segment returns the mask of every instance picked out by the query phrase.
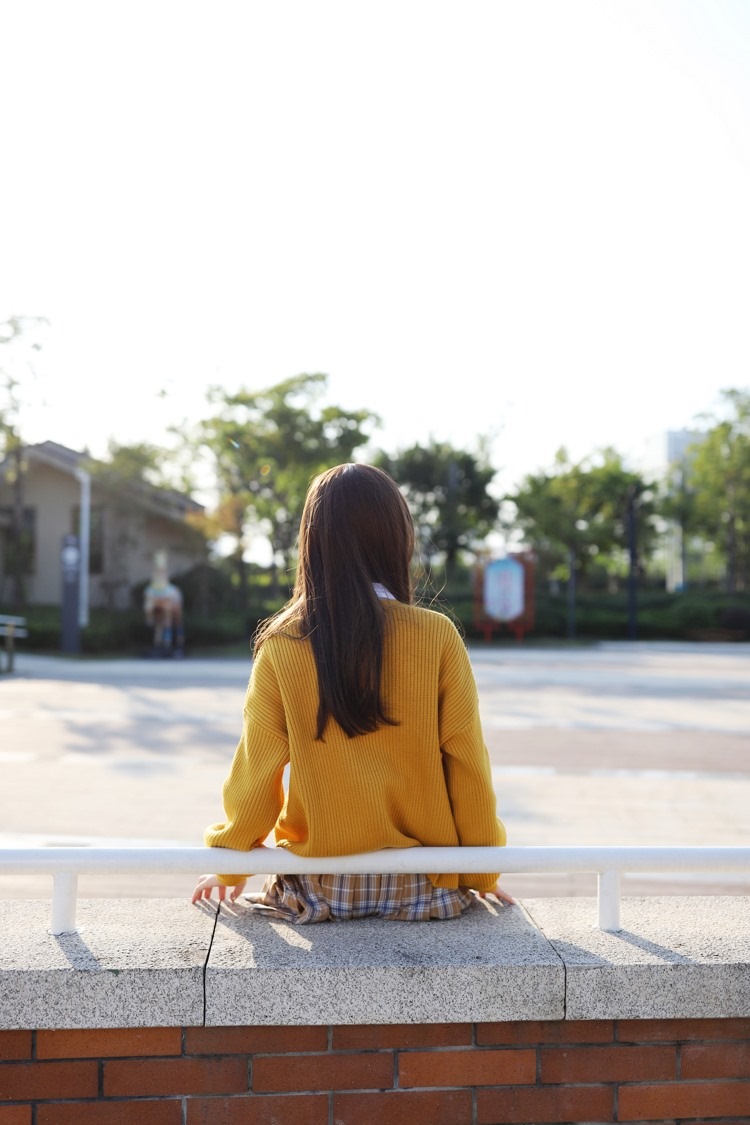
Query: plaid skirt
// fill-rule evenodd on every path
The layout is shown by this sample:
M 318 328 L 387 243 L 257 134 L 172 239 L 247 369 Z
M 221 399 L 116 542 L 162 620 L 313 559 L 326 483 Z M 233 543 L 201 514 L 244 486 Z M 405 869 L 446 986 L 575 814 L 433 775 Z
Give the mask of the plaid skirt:
M 472 906 L 475 896 L 469 889 L 435 888 L 425 874 L 345 875 L 276 875 L 268 876 L 261 892 L 250 892 L 241 897 L 260 912 L 298 924 L 377 917 L 397 921 L 427 921 L 433 919 L 443 920 L 458 917 Z

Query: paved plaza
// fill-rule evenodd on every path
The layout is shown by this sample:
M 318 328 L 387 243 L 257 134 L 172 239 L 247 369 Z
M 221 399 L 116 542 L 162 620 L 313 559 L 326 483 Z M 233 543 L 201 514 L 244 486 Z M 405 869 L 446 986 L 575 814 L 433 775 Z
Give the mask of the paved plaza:
M 470 649 L 501 815 L 512 844 L 604 844 L 747 845 L 750 798 L 750 646 L 622 642 L 570 648 L 473 645 Z M 187 658 L 183 661 L 91 660 L 35 656 L 19 653 L 14 674 L 0 676 L 0 846 L 82 845 L 201 845 L 204 824 L 221 818 L 221 789 L 237 741 L 250 660 Z M 81 896 L 179 896 L 190 893 L 195 880 L 181 876 L 91 876 L 80 879 Z M 682 876 L 626 877 L 624 893 L 749 892 L 748 880 L 738 876 Z M 592 894 L 594 876 L 508 875 L 503 882 L 516 895 Z M 52 883 L 49 876 L 0 876 L 0 898 L 47 897 Z

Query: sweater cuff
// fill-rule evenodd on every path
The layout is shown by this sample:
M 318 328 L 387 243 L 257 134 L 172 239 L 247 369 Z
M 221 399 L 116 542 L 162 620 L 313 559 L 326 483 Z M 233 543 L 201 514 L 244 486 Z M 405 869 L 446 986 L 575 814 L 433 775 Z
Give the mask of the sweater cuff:
M 248 876 L 235 874 L 227 875 L 217 874 L 217 877 L 224 886 L 236 886 L 243 882 Z

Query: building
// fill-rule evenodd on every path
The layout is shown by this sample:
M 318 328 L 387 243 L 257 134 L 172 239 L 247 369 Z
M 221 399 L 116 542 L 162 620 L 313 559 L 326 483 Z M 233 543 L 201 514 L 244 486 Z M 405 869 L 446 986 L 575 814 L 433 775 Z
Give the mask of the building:
M 646 440 L 641 457 L 637 459 L 637 467 L 648 478 L 673 490 L 685 489 L 688 463 L 693 450 L 706 436 L 702 432 L 684 429 L 672 431 L 664 431 Z M 687 544 L 684 529 L 678 520 L 667 520 L 664 525 L 666 589 L 673 593 L 687 588 Z
M 701 442 L 705 434 L 699 431 L 682 429 L 661 432 L 652 436 L 645 441 L 642 454 L 638 459 L 639 468 L 646 474 L 661 480 L 665 479 L 673 469 L 684 464 L 690 453 L 692 447 Z
M 156 551 L 167 551 L 170 575 L 177 576 L 206 558 L 203 538 L 190 524 L 188 516 L 203 512 L 203 507 L 181 492 L 115 477 L 87 455 L 51 441 L 25 447 L 22 500 L 25 535 L 25 596 L 27 604 L 59 605 L 62 597 L 61 554 L 64 536 L 78 535 L 82 551 L 88 539 L 88 567 L 81 566 L 80 624 L 87 624 L 88 607 L 126 608 L 131 605 L 133 587 L 150 579 Z M 11 588 L 8 545 L 16 500 L 8 462 L 0 465 L 0 605 L 8 604 Z

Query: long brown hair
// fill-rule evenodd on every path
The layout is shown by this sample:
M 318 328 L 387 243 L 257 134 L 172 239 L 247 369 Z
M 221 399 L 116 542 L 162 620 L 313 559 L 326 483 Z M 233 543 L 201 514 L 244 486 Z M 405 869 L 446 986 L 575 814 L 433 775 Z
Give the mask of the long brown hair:
M 310 640 L 316 664 L 319 695 L 316 738 L 321 740 L 329 717 L 333 717 L 349 737 L 374 731 L 383 723 L 394 724 L 398 721 L 386 713 L 380 690 L 386 612 L 372 585 L 380 582 L 399 602 L 410 603 L 414 600 L 409 567 L 414 548 L 414 528 L 410 511 L 396 483 L 386 472 L 368 464 L 346 463 L 327 470 L 312 481 L 307 494 L 300 525 L 298 567 L 291 601 L 260 628 L 255 640 L 255 654 L 267 639 L 280 633 Z

